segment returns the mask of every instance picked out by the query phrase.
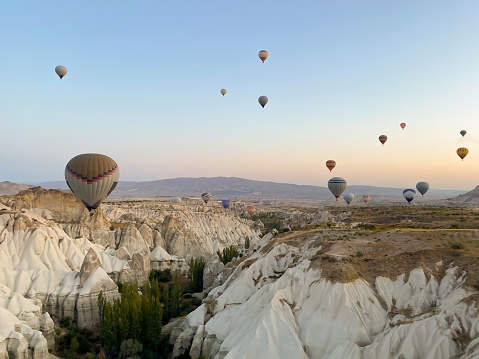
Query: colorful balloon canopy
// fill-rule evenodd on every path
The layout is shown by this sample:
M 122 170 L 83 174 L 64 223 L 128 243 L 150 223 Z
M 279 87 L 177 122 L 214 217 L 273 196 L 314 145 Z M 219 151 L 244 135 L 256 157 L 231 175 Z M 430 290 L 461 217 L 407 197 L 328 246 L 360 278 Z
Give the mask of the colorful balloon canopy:
M 382 144 L 383 146 L 384 144 L 387 140 L 388 139 L 386 135 L 381 135 L 380 137 L 379 135 L 379 140 Z
M 264 50 L 261 50 L 258 54 L 259 58 L 262 60 L 263 64 L 264 62 L 268 57 L 268 51 Z
M 222 200 L 222 204 L 223 208 L 228 209 L 230 206 L 231 201 L 229 200 Z
M 345 200 L 348 205 L 352 202 L 354 198 L 354 194 L 350 193 L 347 193 L 343 195 L 344 200 Z
M 182 201 L 180 197 L 174 197 L 171 199 L 171 203 L 181 203 Z
M 60 78 L 61 80 L 67 73 L 67 68 L 64 66 L 63 66 L 60 65 L 55 67 L 55 71 Z
M 465 130 L 461 130 L 460 133 L 463 137 L 466 135 L 467 131 Z
M 246 211 L 251 215 L 253 215 L 255 211 L 255 206 L 251 205 L 249 205 L 248 207 L 247 205 Z
M 89 211 L 98 208 L 100 205 L 115 188 L 119 180 L 119 168 L 115 161 L 106 155 L 91 153 L 79 155 L 71 159 L 67 164 L 65 170 L 65 179 L 70 189 L 81 201 Z
M 328 182 L 328 187 L 329 189 L 336 198 L 337 201 L 338 199 L 345 190 L 347 186 L 347 182 L 342 178 L 338 177 L 333 177 L 335 178 L 331 178 Z
M 211 197 L 211 194 L 209 193 L 203 193 L 201 196 L 201 197 L 205 203 L 206 205 Z
M 367 204 L 370 199 L 370 196 L 368 195 L 363 195 L 362 198 L 365 204 Z
M 268 97 L 266 96 L 260 96 L 258 99 L 259 104 L 264 108 L 265 106 L 268 102 Z
M 424 196 L 424 195 L 429 189 L 429 183 L 427 182 L 419 182 L 416 184 L 416 188 L 421 195 Z
M 221 89 L 221 91 L 220 91 L 223 96 L 225 95 L 227 91 L 225 90 L 227 89 Z
M 332 160 L 328 160 L 327 162 L 326 160 L 326 165 L 329 170 L 331 171 L 335 168 L 336 164 L 336 161 Z
M 456 152 L 457 154 L 461 159 L 462 160 L 467 156 L 468 152 L 469 152 L 467 148 L 463 147 L 459 147 L 461 148 L 458 148 Z
M 409 204 L 415 198 L 416 192 L 415 190 L 411 189 L 407 189 L 403 191 L 403 196 L 408 202 Z
M 403 130 L 406 126 L 406 123 L 401 123 L 400 126 Z

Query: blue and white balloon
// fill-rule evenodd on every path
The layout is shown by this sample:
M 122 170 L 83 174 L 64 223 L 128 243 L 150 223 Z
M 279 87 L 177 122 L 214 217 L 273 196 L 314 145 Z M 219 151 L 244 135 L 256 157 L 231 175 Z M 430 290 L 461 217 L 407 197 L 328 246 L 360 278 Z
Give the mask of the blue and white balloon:
M 403 191 L 403 195 L 404 197 L 408 202 L 409 204 L 415 198 L 416 192 L 415 190 L 411 189 L 407 189 Z

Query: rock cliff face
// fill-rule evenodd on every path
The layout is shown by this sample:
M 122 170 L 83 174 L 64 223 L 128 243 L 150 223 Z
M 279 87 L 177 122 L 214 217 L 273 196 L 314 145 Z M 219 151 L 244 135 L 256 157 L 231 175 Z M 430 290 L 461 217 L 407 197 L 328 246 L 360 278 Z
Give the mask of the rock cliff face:
M 330 230 L 293 233 L 276 240 L 270 235 L 263 237 L 252 254 L 234 263 L 232 272 L 222 284 L 212 289 L 202 305 L 171 331 L 175 355 L 179 355 L 190 347 L 189 356 L 196 357 L 201 354 L 208 358 L 253 358 L 377 359 L 420 358 L 428 359 L 479 358 L 479 324 L 476 289 L 467 284 L 467 277 L 476 275 L 474 262 L 467 258 L 451 257 L 425 244 L 419 245 L 407 235 L 400 236 L 394 233 L 372 234 L 376 240 L 359 239 L 349 245 L 333 240 Z M 206 265 L 212 276 L 223 276 L 224 270 L 214 261 Z M 350 247 L 354 250 L 362 245 L 366 257 L 360 259 L 349 255 Z M 387 246 L 391 259 L 379 253 Z M 346 232 L 338 231 L 340 239 Z M 213 282 L 208 274 L 208 284 Z

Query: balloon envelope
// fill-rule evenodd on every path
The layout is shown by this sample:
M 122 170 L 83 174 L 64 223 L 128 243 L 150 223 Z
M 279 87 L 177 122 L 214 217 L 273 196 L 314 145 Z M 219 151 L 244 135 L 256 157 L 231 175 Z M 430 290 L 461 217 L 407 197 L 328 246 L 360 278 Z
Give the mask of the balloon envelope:
M 248 205 L 246 211 L 251 215 L 253 215 L 255 211 L 255 206 L 250 205 L 249 207 Z
M 220 91 L 223 96 L 225 95 L 227 91 L 225 90 L 227 89 L 221 89 L 221 91 Z
M 71 159 L 67 164 L 65 170 L 65 179 L 70 189 L 82 202 L 89 211 L 98 208 L 100 205 L 115 188 L 119 180 L 119 168 L 115 161 L 106 155 L 91 153 L 79 155 Z
M 336 200 L 339 198 L 346 188 L 347 187 L 347 183 L 343 178 L 337 177 L 333 177 L 335 178 L 331 178 L 328 182 L 328 187 L 332 193 L 336 198 Z
M 469 151 L 468 150 L 467 148 L 463 147 L 459 148 L 458 148 L 456 152 L 459 157 L 463 160 L 467 155 Z
M 386 135 L 383 135 L 379 136 L 379 140 L 384 146 L 384 144 L 387 140 L 388 139 Z
M 347 193 L 343 195 L 344 200 L 345 200 L 348 205 L 352 202 L 354 198 L 354 194 L 350 193 Z
M 326 160 L 326 165 L 329 170 L 332 171 L 336 165 L 336 161 L 332 160 L 328 160 L 327 162 Z
M 222 200 L 222 206 L 226 209 L 228 209 L 230 206 L 230 200 Z
M 362 198 L 364 202 L 365 203 L 367 204 L 370 199 L 370 196 L 368 195 L 363 195 Z
M 258 99 L 259 104 L 264 108 L 265 106 L 268 102 L 268 97 L 266 96 L 260 96 Z
M 182 201 L 180 197 L 174 197 L 171 199 L 171 203 L 181 203 Z
M 403 130 L 406 126 L 406 123 L 401 123 L 400 126 Z
M 263 64 L 266 59 L 267 59 L 268 55 L 268 51 L 264 50 L 261 50 L 258 54 L 259 58 L 262 60 Z
M 211 194 L 209 193 L 203 193 L 201 196 L 201 197 L 205 203 L 206 205 L 208 201 L 211 197 Z
M 416 188 L 422 195 L 423 196 L 429 189 L 429 183 L 427 182 L 419 182 L 416 184 Z
M 464 137 L 467 132 L 466 130 L 462 130 L 461 129 L 460 134 Z
M 60 78 L 61 80 L 67 73 L 67 68 L 64 66 L 63 66 L 60 65 L 55 67 L 55 71 Z
M 411 189 L 407 189 L 403 191 L 403 196 L 408 202 L 409 203 L 414 199 L 416 192 L 415 190 Z

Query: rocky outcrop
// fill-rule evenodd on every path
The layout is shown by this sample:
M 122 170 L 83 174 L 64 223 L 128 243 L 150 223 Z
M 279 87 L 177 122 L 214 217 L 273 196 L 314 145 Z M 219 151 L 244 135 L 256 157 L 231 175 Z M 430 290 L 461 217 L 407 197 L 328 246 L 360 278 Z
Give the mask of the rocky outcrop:
M 329 222 L 337 224 L 340 228 L 344 226 L 344 220 L 349 217 L 350 217 L 351 213 L 346 211 L 339 214 L 335 215 L 326 210 L 319 210 L 314 213 L 307 213 L 296 210 L 295 211 L 291 211 L 279 214 L 282 218 L 281 223 L 281 228 L 285 228 L 300 227 L 307 225 L 316 224 L 321 224 L 325 222 Z

